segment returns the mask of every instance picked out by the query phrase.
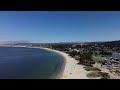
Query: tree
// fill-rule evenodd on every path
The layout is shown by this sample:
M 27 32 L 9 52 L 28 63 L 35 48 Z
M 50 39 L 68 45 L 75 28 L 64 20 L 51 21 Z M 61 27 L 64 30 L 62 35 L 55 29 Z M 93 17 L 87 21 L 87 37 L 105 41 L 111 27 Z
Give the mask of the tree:
M 91 66 L 93 63 L 92 57 L 92 53 L 90 52 L 86 53 L 80 54 L 79 64 L 81 64 Z
M 73 51 L 68 54 L 73 57 L 78 54 L 77 51 Z

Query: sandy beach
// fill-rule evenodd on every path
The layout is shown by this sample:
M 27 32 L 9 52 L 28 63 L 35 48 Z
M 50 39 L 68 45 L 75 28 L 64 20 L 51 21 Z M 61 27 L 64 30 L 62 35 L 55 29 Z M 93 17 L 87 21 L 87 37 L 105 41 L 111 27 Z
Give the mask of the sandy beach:
M 63 52 L 51 49 L 47 48 L 42 48 L 40 49 L 44 49 L 48 50 L 53 51 L 62 55 L 65 59 L 65 67 L 63 72 L 60 78 L 61 79 L 90 79 L 85 75 L 89 72 L 87 71 L 83 68 L 84 66 L 76 64 L 79 62 L 73 58 L 72 58 L 67 54 Z
M 63 56 L 65 61 L 65 62 L 61 68 L 61 70 L 59 74 L 56 76 L 52 78 L 55 79 L 100 79 L 100 77 L 92 78 L 88 78 L 86 75 L 91 72 L 93 71 L 87 71 L 82 67 L 86 67 L 83 65 L 79 65 L 77 60 L 76 60 L 68 55 L 67 53 L 60 51 L 48 48 L 38 47 L 24 47 L 27 48 L 35 48 L 42 49 L 50 51 L 55 52 Z M 116 75 L 117 74 L 112 73 L 105 67 L 101 67 L 101 65 L 97 63 L 93 65 L 95 66 L 93 67 L 95 67 L 99 68 L 102 72 L 106 72 L 110 75 L 110 79 L 116 79 L 120 78 L 120 76 Z M 19 46 L 11 46 L 14 47 L 21 47 Z
M 71 57 L 66 53 L 56 50 L 50 49 L 50 48 L 36 47 L 25 47 L 28 48 L 38 48 L 46 50 L 55 52 L 63 56 L 65 60 L 65 64 L 63 68 L 63 71 L 62 69 L 60 75 L 57 76 L 57 78 L 62 79 L 90 79 L 85 75 L 90 72 L 86 71 L 83 67 L 85 66 L 81 65 L 78 65 L 78 63 L 77 65 L 78 61 Z M 21 47 L 19 46 L 12 46 L 15 47 Z
M 79 62 L 73 58 L 72 58 L 66 53 L 60 51 L 47 48 L 39 47 L 24 47 L 27 48 L 38 48 L 46 50 L 55 52 L 63 56 L 65 61 L 65 66 L 64 64 L 63 71 L 62 69 L 60 75 L 57 76 L 57 79 L 59 76 L 59 79 L 90 79 L 85 75 L 89 72 L 87 71 L 83 68 L 84 66 L 76 64 Z M 19 46 L 11 46 L 14 47 L 21 47 Z

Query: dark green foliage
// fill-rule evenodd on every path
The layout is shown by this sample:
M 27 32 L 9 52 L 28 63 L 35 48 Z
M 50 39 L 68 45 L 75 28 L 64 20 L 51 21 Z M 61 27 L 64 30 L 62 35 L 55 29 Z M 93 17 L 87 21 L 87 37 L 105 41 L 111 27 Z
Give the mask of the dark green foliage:
M 99 54 L 96 52 L 93 54 L 97 56 Z
M 79 64 L 81 64 L 85 65 L 90 66 L 95 63 L 92 59 L 92 53 L 88 52 L 80 54 L 80 57 Z
M 101 55 L 112 55 L 112 53 L 110 52 L 100 52 Z
M 69 52 L 69 55 L 73 57 L 78 54 L 76 51 L 71 51 L 73 52 Z
M 85 70 L 90 71 L 101 71 L 101 70 L 95 67 L 85 66 L 87 67 L 84 67 Z
M 101 79 L 109 79 L 110 77 L 108 73 L 104 72 L 94 71 L 95 72 L 91 72 L 86 75 L 87 77 L 92 78 L 101 77 Z
M 107 74 L 109 73 L 103 72 L 99 72 L 100 76 L 101 74 L 101 79 L 107 79 L 111 77 Z
M 92 59 L 91 64 L 95 64 L 95 60 L 94 62 Z
M 105 65 L 105 61 L 98 61 L 98 63 L 102 63 L 100 64 Z

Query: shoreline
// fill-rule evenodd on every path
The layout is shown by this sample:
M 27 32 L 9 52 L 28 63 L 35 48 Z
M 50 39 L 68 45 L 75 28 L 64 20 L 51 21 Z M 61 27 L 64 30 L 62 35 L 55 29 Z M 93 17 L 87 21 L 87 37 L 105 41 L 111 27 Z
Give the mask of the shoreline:
M 78 61 L 68 55 L 67 53 L 60 51 L 48 48 L 46 48 L 38 47 L 41 49 L 52 51 L 57 53 L 63 56 L 65 61 L 65 65 L 63 66 L 62 67 L 63 70 L 60 71 L 60 75 L 58 75 L 59 79 L 91 79 L 87 77 L 86 74 L 89 72 L 87 71 L 83 68 L 85 66 L 81 65 L 78 65 L 78 63 L 77 65 Z
M 75 58 L 70 57 L 67 53 L 60 51 L 48 48 L 40 47 L 25 47 L 28 48 L 35 48 L 42 49 L 54 52 L 60 54 L 64 59 L 64 63 L 61 67 L 61 69 L 59 73 L 60 74 L 56 74 L 58 75 L 54 77 L 56 78 L 53 77 L 52 79 L 100 79 L 100 77 L 92 78 L 88 78 L 86 75 L 91 72 L 93 71 L 87 71 L 82 67 L 86 67 L 83 65 L 79 65 L 77 60 L 75 60 Z M 110 72 L 107 68 L 101 67 L 101 68 L 98 66 L 94 66 L 96 67 L 100 69 L 101 69 L 102 72 L 106 72 L 110 75 L 110 79 L 115 79 L 120 78 L 120 77 L 115 75 L 111 73 Z
M 64 64 L 63 64 L 59 73 L 58 75 L 57 73 L 57 75 L 54 79 L 91 79 L 87 77 L 86 74 L 90 73 L 83 68 L 85 66 L 81 65 L 78 65 L 78 63 L 77 65 L 78 61 L 68 55 L 67 53 L 60 51 L 48 48 L 40 47 L 24 47 L 27 48 L 33 48 L 42 49 L 54 52 L 60 54 L 64 59 Z M 20 47 L 18 46 L 12 46 L 13 47 Z M 10 46 L 8 46 L 8 47 L 12 47 Z M 54 78 L 50 78 L 52 79 Z
M 100 79 L 100 77 L 92 78 L 88 78 L 86 75 L 91 72 L 93 71 L 87 71 L 82 67 L 86 67 L 83 65 L 79 65 L 77 60 L 76 60 L 70 56 L 66 53 L 65 52 L 52 49 L 48 48 L 40 47 L 23 47 L 26 48 L 31 48 L 35 49 L 33 48 L 41 49 L 49 51 L 54 52 L 60 55 L 64 58 L 64 62 L 61 66 L 59 70 L 59 71 L 54 74 L 48 79 Z M 97 62 L 95 65 L 94 63 L 94 67 L 96 67 L 100 69 L 101 69 L 102 72 L 106 72 L 110 75 L 110 79 L 115 79 L 120 78 L 120 77 L 115 75 L 109 71 L 106 67 L 100 67 L 100 64 L 99 66 Z M 3 46 L 6 47 L 20 47 L 18 46 Z
M 64 57 L 62 52 L 48 48 L 38 47 L 34 47 L 36 48 L 45 50 L 56 53 L 63 57 L 64 58 L 64 62 L 61 67 L 59 71 L 60 72 L 55 73 L 50 79 L 61 79 L 62 76 L 66 65 L 66 58 Z

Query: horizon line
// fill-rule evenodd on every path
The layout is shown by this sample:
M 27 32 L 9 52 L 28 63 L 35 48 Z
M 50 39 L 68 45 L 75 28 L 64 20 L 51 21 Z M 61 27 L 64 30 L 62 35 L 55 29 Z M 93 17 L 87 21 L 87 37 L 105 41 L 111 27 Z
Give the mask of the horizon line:
M 97 41 L 70 41 L 56 42 L 30 42 L 26 40 L 15 40 L 11 41 L 13 40 L 9 41 L 1 41 L 0 39 L 0 44 L 7 44 L 20 43 L 83 43 L 96 42 L 105 42 L 116 41 L 120 41 L 120 40 L 111 40 Z

